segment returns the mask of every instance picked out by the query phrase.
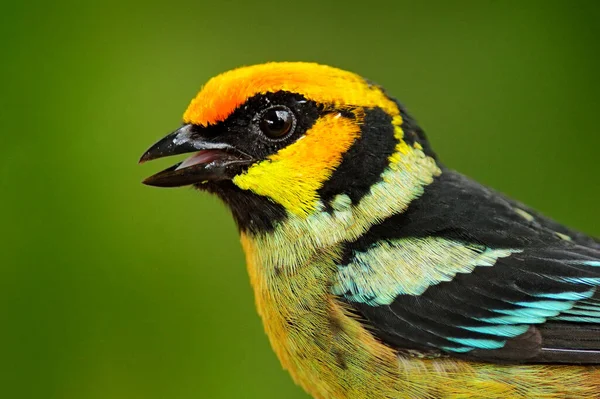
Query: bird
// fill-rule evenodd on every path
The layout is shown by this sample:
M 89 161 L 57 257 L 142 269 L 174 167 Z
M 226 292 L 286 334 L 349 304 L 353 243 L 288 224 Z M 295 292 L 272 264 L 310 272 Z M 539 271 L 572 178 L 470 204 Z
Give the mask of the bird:
M 230 210 L 237 225 L 258 313 L 275 354 L 296 383 L 316 399 L 469 398 L 600 398 L 600 240 L 557 223 L 534 210 L 445 166 L 438 158 L 424 132 L 402 104 L 388 94 L 384 88 L 352 72 L 311 62 L 272 62 L 233 69 L 209 79 L 183 113 L 183 125 L 147 149 L 139 162 L 188 153 L 190 157 L 144 180 L 145 185 L 161 187 L 189 187 L 218 196 Z

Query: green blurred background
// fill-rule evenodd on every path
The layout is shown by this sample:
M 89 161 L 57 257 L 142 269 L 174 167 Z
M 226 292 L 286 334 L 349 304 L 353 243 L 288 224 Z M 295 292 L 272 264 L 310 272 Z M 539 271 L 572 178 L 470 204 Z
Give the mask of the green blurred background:
M 221 1 L 61 1 L 53 2 L 4 2 L 0 20 L 2 44 L 0 114 L 2 141 L 0 148 L 0 398 L 130 399 L 139 398 L 308 398 L 278 365 L 255 311 L 236 230 L 227 210 L 215 199 L 186 189 L 169 190 L 144 187 L 140 180 L 173 162 L 166 159 L 138 167 L 137 159 L 150 144 L 179 125 L 181 114 L 202 83 L 217 73 L 241 65 L 276 60 L 310 60 L 342 67 L 377 81 L 406 104 L 425 129 L 444 163 L 527 203 L 558 220 L 595 235 L 600 235 L 597 213 L 600 184 L 598 111 L 600 107 L 600 2 L 512 1 L 343 2 Z

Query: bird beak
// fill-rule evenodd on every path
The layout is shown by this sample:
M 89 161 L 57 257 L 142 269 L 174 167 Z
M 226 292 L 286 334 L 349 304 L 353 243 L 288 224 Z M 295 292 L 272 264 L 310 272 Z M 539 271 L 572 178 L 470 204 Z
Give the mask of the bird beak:
M 254 160 L 248 155 L 228 144 L 207 139 L 202 136 L 202 127 L 187 124 L 160 140 L 144 153 L 139 162 L 141 163 L 155 159 L 181 154 L 195 152 L 195 154 L 178 164 L 145 179 L 143 183 L 147 185 L 161 187 L 177 187 L 195 184 L 231 179 L 242 171 L 244 166 L 251 164 Z

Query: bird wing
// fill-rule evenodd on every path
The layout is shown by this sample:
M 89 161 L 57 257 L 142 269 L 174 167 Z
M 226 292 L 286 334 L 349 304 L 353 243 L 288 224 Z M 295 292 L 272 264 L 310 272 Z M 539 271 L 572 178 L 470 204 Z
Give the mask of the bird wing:
M 423 353 L 444 354 L 496 362 L 539 362 L 600 364 L 600 245 L 593 239 L 564 227 L 454 172 L 446 170 L 406 211 L 380 223 L 356 241 L 347 243 L 332 292 L 353 307 L 376 336 L 397 350 L 415 350 Z

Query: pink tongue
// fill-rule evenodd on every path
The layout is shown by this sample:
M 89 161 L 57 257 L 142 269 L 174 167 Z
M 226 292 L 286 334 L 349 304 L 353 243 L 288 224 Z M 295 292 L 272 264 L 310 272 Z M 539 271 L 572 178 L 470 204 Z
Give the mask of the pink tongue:
M 207 164 L 219 158 L 219 150 L 201 150 L 192 156 L 184 160 L 176 169 L 177 170 L 199 164 Z

